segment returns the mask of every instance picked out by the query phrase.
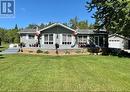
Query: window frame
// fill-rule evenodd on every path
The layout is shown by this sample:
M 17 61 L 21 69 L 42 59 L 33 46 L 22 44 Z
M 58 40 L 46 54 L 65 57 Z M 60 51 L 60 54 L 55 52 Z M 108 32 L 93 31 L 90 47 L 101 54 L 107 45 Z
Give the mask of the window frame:
M 65 45 L 71 45 L 72 43 L 72 34 L 62 34 L 62 44 Z M 65 38 L 64 39 L 64 37 L 65 37 Z
M 54 37 L 54 34 L 49 33 L 51 34 L 45 34 L 44 35 L 44 44 L 54 44 L 53 40 L 54 41 L 53 35 Z M 47 36 L 47 39 L 45 41 L 45 35 Z M 50 38 L 51 36 L 49 35 L 52 35 L 52 37 L 51 41 Z
M 28 35 L 28 39 L 35 39 L 35 35 L 29 34 Z M 31 36 L 31 37 L 30 38 L 30 36 Z
M 81 44 L 89 42 L 88 41 L 87 37 L 89 36 L 85 35 L 81 35 L 79 36 L 78 37 L 78 43 Z
M 95 45 L 99 46 L 99 40 L 99 36 L 95 36 L 94 37 L 94 41 Z M 98 42 L 96 45 L 96 39 L 95 38 L 97 37 L 98 38 L 97 40 Z

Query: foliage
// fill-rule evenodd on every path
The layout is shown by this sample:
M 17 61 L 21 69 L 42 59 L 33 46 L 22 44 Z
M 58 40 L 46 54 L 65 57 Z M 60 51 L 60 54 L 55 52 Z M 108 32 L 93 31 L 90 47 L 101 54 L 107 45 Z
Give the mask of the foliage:
M 86 7 L 88 10 L 88 11 L 92 12 L 91 11 L 95 10 L 97 11 L 93 14 L 93 18 L 97 19 L 96 20 L 96 24 L 98 29 L 102 28 L 106 28 L 107 31 L 112 31 L 114 33 L 118 33 L 126 36 L 130 36 L 130 34 L 127 33 L 130 33 L 130 28 L 129 30 L 130 26 L 130 1 L 128 0 L 92 0 L 89 2 L 87 2 Z
M 38 49 L 36 52 L 37 53 L 43 53 L 43 51 Z
M 66 54 L 70 54 L 70 51 L 66 50 L 65 51 L 64 53 Z
M 83 20 L 79 21 L 77 16 L 76 18 L 75 16 L 75 18 L 70 19 L 69 23 L 71 28 L 75 29 L 79 29 L 77 28 L 82 29 L 87 29 L 88 27 L 88 21 L 86 20 L 87 21 Z
M 45 51 L 42 53 L 46 54 L 49 54 L 49 51 Z
M 16 29 L 12 29 L 6 30 L 8 29 L 2 29 L 1 27 L 0 32 L 0 37 L 2 41 L 2 42 L 13 43 L 19 43 L 20 38 L 19 40 L 19 34 L 18 33 L 19 31 L 16 25 L 15 28 Z
M 80 50 L 76 50 L 75 53 L 79 54 L 83 51 Z

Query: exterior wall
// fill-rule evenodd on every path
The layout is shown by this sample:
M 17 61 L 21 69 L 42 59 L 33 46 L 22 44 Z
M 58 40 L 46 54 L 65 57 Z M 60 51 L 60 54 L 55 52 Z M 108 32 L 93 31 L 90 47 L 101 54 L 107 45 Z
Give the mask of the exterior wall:
M 78 44 L 82 44 L 86 43 L 88 45 L 92 44 L 98 47 L 107 47 L 106 44 L 106 40 L 107 36 L 102 34 L 79 34 L 78 37 Z M 82 40 L 80 43 L 79 38 L 80 37 L 81 37 L 82 36 Z M 83 37 L 85 36 L 88 38 L 84 39 Z M 97 39 L 97 44 L 96 42 Z M 85 40 L 85 41 L 84 42 L 84 40 Z
M 78 45 L 72 46 L 74 45 L 76 40 L 74 36 L 73 37 L 73 32 L 72 31 L 59 26 L 54 26 L 56 27 L 50 28 L 41 32 L 41 38 L 40 42 L 41 44 L 41 48 L 46 49 L 55 49 L 55 43 L 58 43 L 59 45 L 59 49 L 73 49 L 78 48 Z M 53 44 L 44 44 L 44 34 L 53 34 Z M 71 44 L 62 44 L 62 40 L 64 40 L 62 38 L 63 34 L 70 34 L 71 36 L 71 41 L 72 39 Z M 57 37 L 58 34 L 58 39 Z
M 109 37 L 108 42 L 109 40 L 109 48 L 114 48 L 127 49 L 128 47 L 128 40 L 122 38 L 117 36 L 111 36 L 113 37 Z
M 109 45 L 105 44 L 109 41 L 107 40 L 106 42 L 106 39 L 108 35 L 106 34 L 97 34 L 99 33 L 95 34 L 78 34 L 75 38 L 74 34 L 73 36 L 74 32 L 72 30 L 65 28 L 61 26 L 57 25 L 58 26 L 55 26 L 51 28 L 49 28 L 40 32 L 40 47 L 43 49 L 55 49 L 55 44 L 58 43 L 59 45 L 59 49 L 76 49 L 80 48 L 78 40 L 79 40 L 78 37 L 79 36 L 86 36 L 85 41 L 85 43 L 83 40 L 83 43 L 81 41 L 81 45 L 82 44 L 86 43 L 85 44 L 87 43 L 87 45 L 91 43 L 90 42 L 91 39 L 94 44 L 95 40 L 96 40 L 96 42 L 98 37 L 98 45 L 97 43 L 97 45 L 101 47 L 106 47 Z M 29 39 L 29 35 L 35 35 L 35 33 L 21 33 L 20 36 L 21 34 L 20 38 L 20 42 L 21 42 L 25 43 L 26 47 L 30 47 L 30 45 L 35 44 L 39 41 L 38 40 L 36 36 L 35 37 L 34 39 Z M 52 43 L 46 44 L 49 42 L 45 42 L 44 44 L 45 39 L 44 38 L 46 37 L 43 37 L 47 34 L 53 34 L 53 45 Z M 64 41 L 63 43 L 63 35 L 69 35 L 69 41 L 65 43 Z M 102 37 L 103 37 L 103 40 L 100 40 L 99 38 Z M 96 39 L 94 39 L 96 36 L 97 38 Z M 103 46 L 99 45 L 102 44 L 103 44 Z M 71 39 L 71 43 L 70 45 L 70 41 Z M 70 36 L 71 34 L 71 38 Z M 51 37 L 52 39 L 52 36 Z
M 37 37 L 35 34 L 29 34 L 25 33 L 27 34 L 20 34 L 20 42 L 22 43 L 23 42 L 27 48 L 28 47 L 30 46 L 28 45 L 36 44 L 38 42 Z M 29 39 L 29 35 L 34 35 L 35 36 L 34 39 Z

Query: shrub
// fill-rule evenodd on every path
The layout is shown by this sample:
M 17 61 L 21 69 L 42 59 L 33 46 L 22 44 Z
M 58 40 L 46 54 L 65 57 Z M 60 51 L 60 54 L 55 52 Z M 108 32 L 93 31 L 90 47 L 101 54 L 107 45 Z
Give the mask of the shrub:
M 29 51 L 29 53 L 33 53 L 33 51 Z
M 66 49 L 65 54 L 69 54 L 71 53 L 67 50 Z
M 42 50 L 38 50 L 35 52 L 39 53 L 43 53 L 43 51 Z
M 91 48 L 88 48 L 88 52 L 93 53 L 99 53 L 99 49 L 101 48 L 95 47 Z
M 74 52 L 78 54 L 81 53 L 81 50 L 77 50 L 77 51 Z
M 45 51 L 42 53 L 46 54 L 49 54 L 49 51 Z

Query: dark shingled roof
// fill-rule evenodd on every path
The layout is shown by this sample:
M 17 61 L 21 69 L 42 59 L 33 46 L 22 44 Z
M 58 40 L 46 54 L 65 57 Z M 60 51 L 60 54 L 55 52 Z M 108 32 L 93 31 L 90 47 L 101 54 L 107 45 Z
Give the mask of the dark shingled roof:
M 104 30 L 97 31 L 94 29 L 78 29 L 76 30 L 78 34 L 105 34 L 108 33 Z M 36 29 L 24 29 L 19 32 L 20 33 L 36 33 Z
M 104 30 L 97 31 L 94 29 L 78 29 L 77 32 L 79 34 L 105 34 L 108 33 Z
M 19 32 L 20 33 L 36 33 L 36 29 L 24 29 Z

